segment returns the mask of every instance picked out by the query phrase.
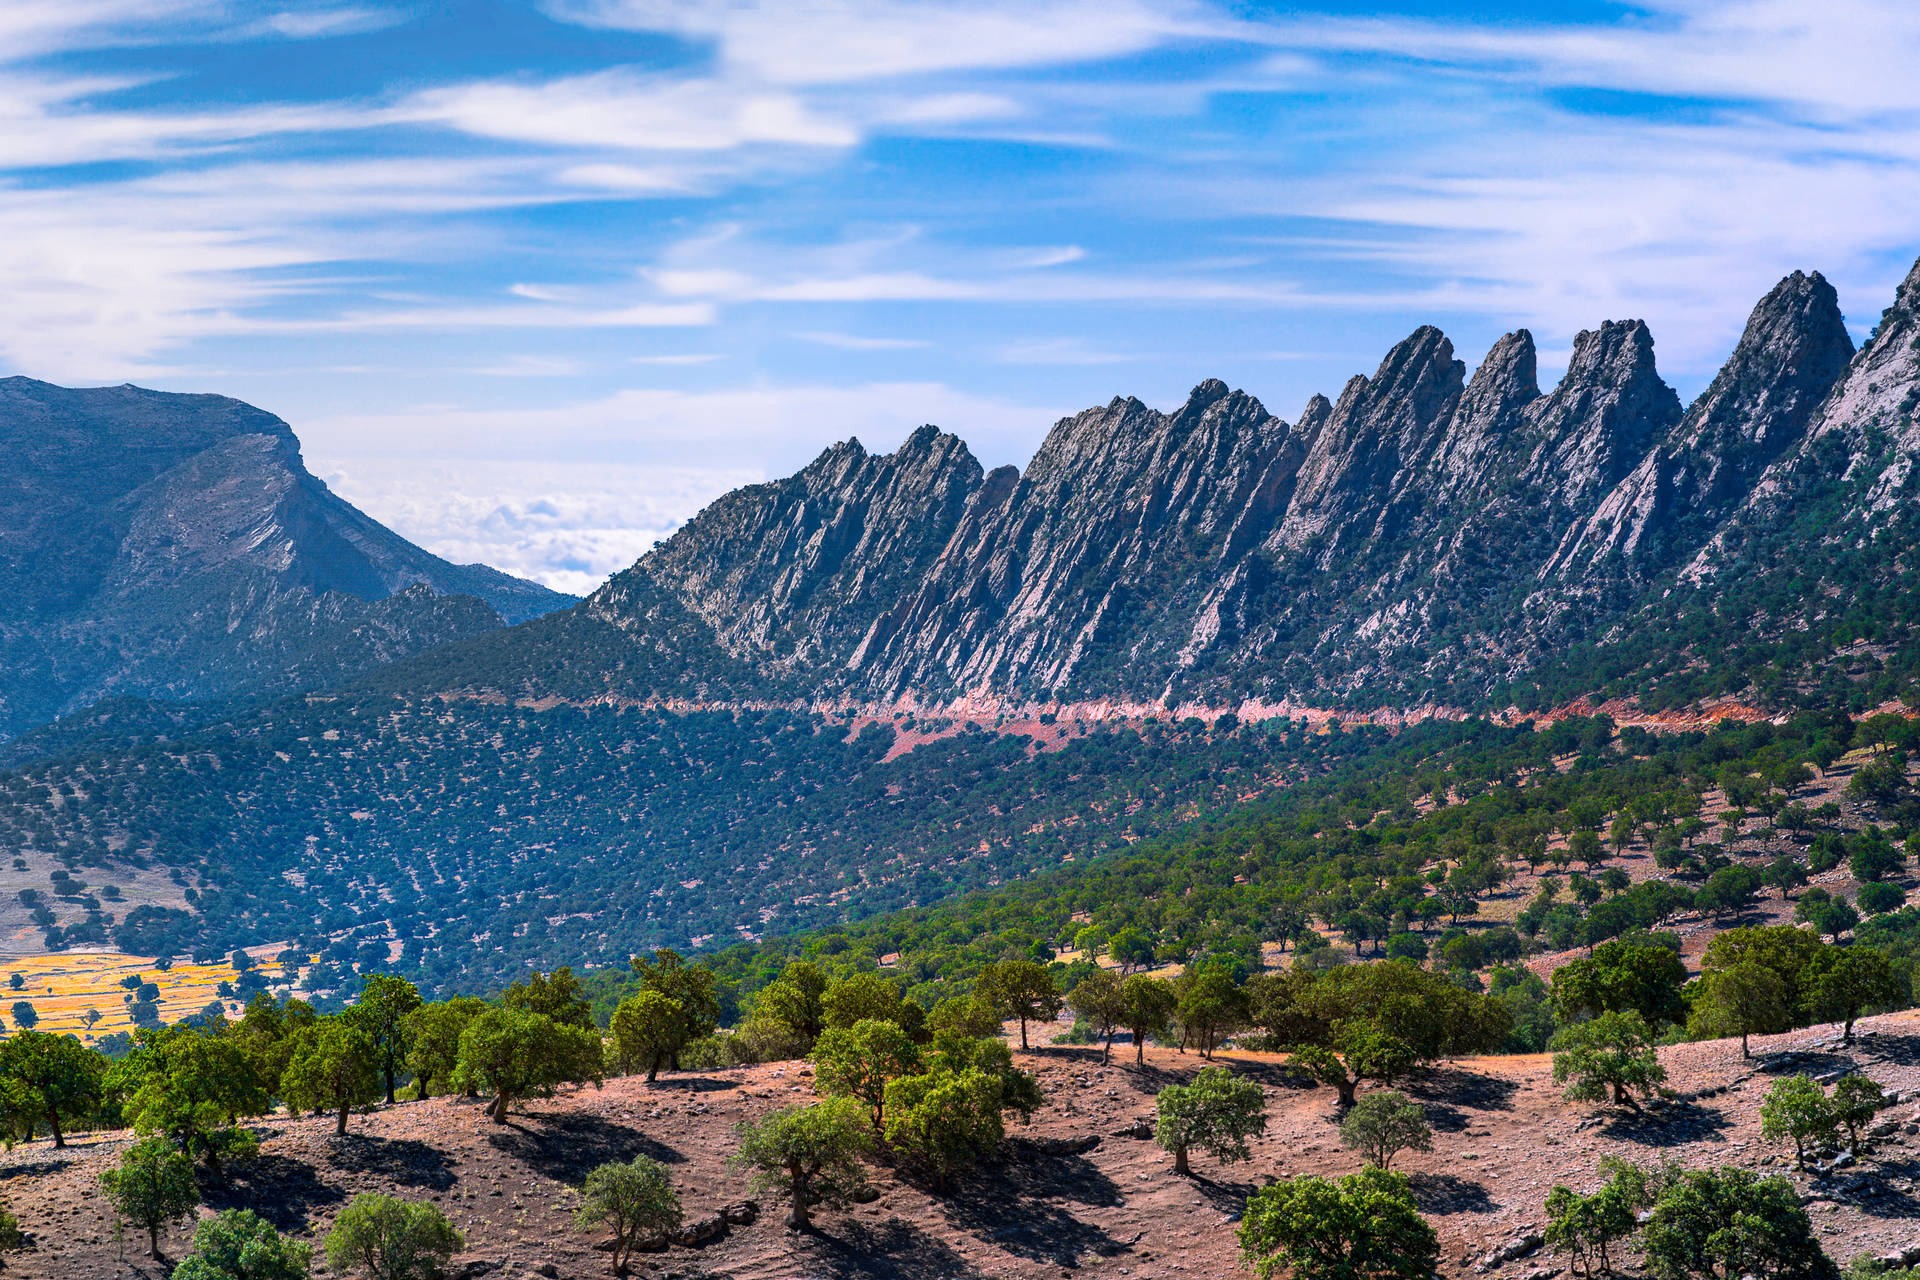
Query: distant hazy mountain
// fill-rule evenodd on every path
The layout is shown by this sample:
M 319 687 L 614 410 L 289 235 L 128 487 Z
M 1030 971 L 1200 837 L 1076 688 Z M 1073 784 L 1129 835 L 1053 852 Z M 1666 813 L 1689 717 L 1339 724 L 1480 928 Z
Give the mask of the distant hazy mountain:
M 74 390 L 16 377 L 0 380 L 0 738 L 117 694 L 186 699 L 324 686 L 428 646 L 498 628 L 572 603 L 570 598 L 479 565 L 455 566 L 416 547 L 335 496 L 303 467 L 297 442 L 287 423 L 224 396 L 164 394 L 130 386 Z

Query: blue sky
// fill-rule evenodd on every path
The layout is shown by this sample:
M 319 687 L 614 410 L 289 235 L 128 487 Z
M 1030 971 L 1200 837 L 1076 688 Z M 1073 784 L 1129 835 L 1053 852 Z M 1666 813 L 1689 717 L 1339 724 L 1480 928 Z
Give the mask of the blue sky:
M 1793 268 L 1826 271 L 1862 334 L 1920 250 L 1920 12 L 1904 0 L 1781 0 L 1276 6 L 1173 0 L 778 0 L 363 0 L 285 5 L 164 0 L 5 0 L 0 28 L 0 369 L 71 384 L 122 382 L 240 395 L 287 418 L 304 438 L 310 465 L 352 500 L 437 551 L 585 590 L 731 485 L 785 472 L 847 434 L 885 450 L 924 420 L 960 433 L 987 464 L 1024 461 L 1054 418 L 1123 393 L 1168 408 L 1209 375 L 1245 388 L 1290 420 L 1313 391 L 1333 393 L 1419 323 L 1439 323 L 1471 366 L 1504 330 L 1532 327 L 1550 378 L 1577 330 L 1610 318 L 1647 317 L 1664 373 L 1686 396 L 1710 379 L 1757 297 Z

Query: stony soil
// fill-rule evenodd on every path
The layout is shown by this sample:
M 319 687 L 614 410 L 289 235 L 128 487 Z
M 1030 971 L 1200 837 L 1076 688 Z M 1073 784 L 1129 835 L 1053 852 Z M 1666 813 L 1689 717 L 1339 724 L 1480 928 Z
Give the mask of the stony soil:
M 1199 1067 L 1195 1056 L 1150 1049 L 1146 1070 L 1134 1070 L 1124 1045 L 1105 1069 L 1095 1050 L 1057 1046 L 1020 1056 L 1043 1080 L 1049 1101 L 1030 1127 L 1014 1126 L 1003 1159 L 940 1196 L 889 1167 L 875 1169 L 879 1199 L 846 1212 L 822 1212 L 814 1235 L 785 1232 L 779 1205 L 703 1247 L 640 1256 L 636 1274 L 681 1280 L 709 1277 L 1060 1277 L 1076 1274 L 1173 1278 L 1238 1275 L 1233 1226 L 1247 1196 L 1273 1176 L 1350 1173 L 1359 1163 L 1336 1140 L 1330 1090 L 1299 1085 L 1271 1056 L 1225 1053 L 1220 1060 L 1266 1085 L 1270 1126 L 1250 1164 L 1223 1168 L 1199 1156 L 1191 1180 L 1173 1176 L 1170 1156 L 1126 1130 L 1151 1112 L 1153 1092 Z M 803 1063 L 642 1080 L 627 1077 L 532 1104 L 506 1126 L 490 1125 L 479 1103 L 437 1098 L 357 1115 L 347 1138 L 333 1137 L 329 1120 L 274 1118 L 259 1122 L 264 1154 L 222 1187 L 203 1182 L 209 1208 L 246 1206 L 318 1241 L 343 1203 L 361 1189 L 436 1201 L 467 1235 L 455 1275 L 586 1277 L 610 1274 L 609 1257 L 569 1221 L 579 1182 L 596 1163 L 644 1153 L 669 1164 L 691 1217 L 747 1197 L 745 1179 L 725 1163 L 737 1121 L 813 1095 Z M 1754 1041 L 1756 1059 L 1743 1062 L 1736 1041 L 1679 1045 L 1663 1051 L 1679 1099 L 1644 1117 L 1564 1103 L 1544 1057 L 1483 1058 L 1444 1064 L 1406 1086 L 1426 1106 L 1435 1129 L 1434 1151 L 1400 1158 L 1441 1237 L 1443 1276 L 1472 1276 L 1486 1254 L 1539 1226 L 1544 1195 L 1557 1180 L 1584 1187 L 1602 1154 L 1790 1171 L 1788 1160 L 1758 1137 L 1757 1102 L 1774 1074 L 1860 1069 L 1906 1097 L 1888 1116 L 1920 1131 L 1920 1012 L 1869 1019 L 1854 1050 L 1840 1050 L 1828 1028 Z M 0 1158 L 0 1190 L 36 1243 L 5 1261 L 11 1274 L 55 1280 L 164 1276 L 135 1230 L 120 1236 L 94 1182 L 131 1135 L 83 1135 L 61 1152 L 38 1140 Z M 1897 1132 L 1857 1167 L 1827 1176 L 1791 1174 L 1812 1203 L 1814 1222 L 1836 1259 L 1920 1244 L 1920 1136 Z M 1555 1273 L 1553 1260 L 1538 1252 L 1488 1272 L 1512 1280 Z M 166 1237 L 165 1253 L 183 1254 L 188 1231 Z

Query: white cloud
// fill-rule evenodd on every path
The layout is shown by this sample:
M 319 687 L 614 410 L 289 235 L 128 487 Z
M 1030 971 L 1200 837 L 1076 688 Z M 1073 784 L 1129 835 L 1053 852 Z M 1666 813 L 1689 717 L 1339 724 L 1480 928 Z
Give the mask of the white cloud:
M 547 7 L 555 16 L 595 26 L 673 33 L 716 43 L 723 66 L 778 85 L 833 84 L 967 70 L 1023 68 L 1093 62 L 1138 53 L 1175 38 L 1219 31 L 1225 24 L 1191 4 L 1146 4 L 1138 0 L 1035 0 L 1029 3 L 986 2 L 956 3 L 946 0 L 816 0 L 806 3 L 765 3 L 701 0 L 549 0 Z
M 877 351 L 919 349 L 932 345 L 925 340 L 896 337 L 874 337 L 823 331 L 805 331 L 792 334 L 795 338 L 812 343 L 842 350 L 857 351 Z

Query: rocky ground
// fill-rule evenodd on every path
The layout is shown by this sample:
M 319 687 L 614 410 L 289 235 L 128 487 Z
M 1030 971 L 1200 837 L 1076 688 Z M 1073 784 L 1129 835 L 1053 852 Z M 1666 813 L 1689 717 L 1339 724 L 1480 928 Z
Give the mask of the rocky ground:
M 1537 1249 L 1481 1272 L 1487 1255 L 1525 1241 L 1543 1224 L 1542 1201 L 1555 1181 L 1586 1187 L 1601 1155 L 1788 1171 L 1810 1201 L 1817 1229 L 1837 1260 L 1920 1245 L 1920 1012 L 1867 1020 L 1857 1047 L 1843 1051 L 1828 1028 L 1754 1041 L 1755 1059 L 1742 1060 L 1737 1042 L 1707 1042 L 1664 1049 L 1676 1099 L 1640 1117 L 1563 1102 L 1544 1056 L 1474 1059 L 1444 1064 L 1406 1086 L 1426 1106 L 1435 1130 L 1434 1150 L 1400 1158 L 1442 1240 L 1442 1276 L 1548 1277 L 1558 1265 Z M 635 1273 L 667 1280 L 803 1277 L 1064 1277 L 1078 1273 L 1147 1278 L 1239 1275 L 1233 1225 L 1247 1197 L 1268 1179 L 1306 1173 L 1347 1174 L 1359 1163 L 1337 1143 L 1330 1090 L 1301 1086 L 1272 1056 L 1227 1053 L 1220 1060 L 1266 1086 L 1270 1127 L 1249 1164 L 1222 1168 L 1199 1156 L 1191 1180 L 1173 1176 L 1170 1156 L 1129 1131 L 1151 1113 L 1153 1092 L 1198 1068 L 1196 1057 L 1155 1048 L 1139 1071 L 1122 1045 L 1107 1068 L 1095 1050 L 1058 1046 L 1020 1056 L 1042 1078 L 1049 1100 L 1030 1127 L 1014 1126 L 1003 1159 L 941 1195 L 885 1166 L 874 1170 L 878 1199 L 847 1212 L 823 1212 L 815 1235 L 790 1235 L 775 1204 L 707 1243 L 639 1257 Z M 403 1104 L 356 1117 L 348 1137 L 333 1137 L 329 1120 L 274 1118 L 259 1122 L 264 1154 L 224 1187 L 203 1183 L 209 1209 L 243 1205 L 317 1241 L 352 1194 L 373 1189 L 439 1203 L 467 1236 L 455 1275 L 569 1279 L 611 1274 L 599 1237 L 570 1225 L 578 1184 L 596 1163 L 646 1153 L 670 1166 L 691 1219 L 711 1215 L 750 1196 L 743 1176 L 726 1165 L 735 1123 L 813 1095 L 804 1063 L 669 1077 L 652 1086 L 630 1077 L 532 1104 L 506 1126 L 490 1125 L 480 1104 L 453 1098 Z M 95 1184 L 130 1136 L 98 1133 L 56 1152 L 42 1139 L 0 1158 L 0 1192 L 36 1243 L 4 1260 L 11 1274 L 57 1280 L 163 1276 L 136 1230 L 119 1231 Z M 1903 1097 L 1886 1115 L 1896 1129 L 1860 1164 L 1824 1175 L 1792 1173 L 1789 1159 L 1758 1136 L 1757 1103 L 1773 1076 L 1799 1069 L 1822 1075 L 1860 1069 Z M 190 1233 L 168 1235 L 164 1251 L 179 1257 Z

